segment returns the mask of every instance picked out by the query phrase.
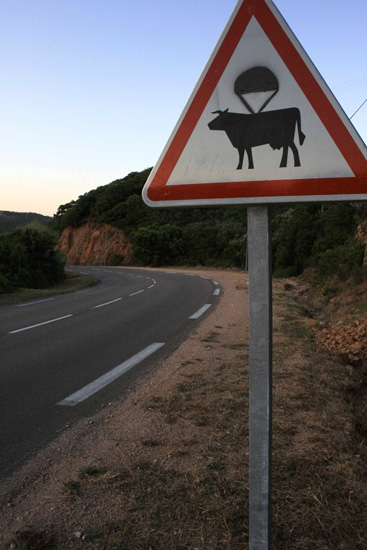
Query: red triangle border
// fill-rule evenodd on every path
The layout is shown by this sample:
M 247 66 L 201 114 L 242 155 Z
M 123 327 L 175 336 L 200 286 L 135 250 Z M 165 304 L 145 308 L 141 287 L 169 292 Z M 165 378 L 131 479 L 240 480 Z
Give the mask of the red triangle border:
M 198 201 L 218 199 L 252 199 L 264 197 L 279 197 L 279 203 L 285 197 L 297 197 L 316 196 L 322 200 L 322 196 L 359 195 L 367 194 L 367 160 L 295 46 L 267 4 L 264 0 L 245 0 L 239 8 L 223 40 L 170 144 L 147 189 L 147 199 L 152 202 L 171 201 Z M 309 101 L 353 172 L 354 177 L 316 178 L 306 179 L 203 183 L 197 184 L 167 185 L 171 174 L 176 165 L 227 65 L 253 16 L 255 17 Z

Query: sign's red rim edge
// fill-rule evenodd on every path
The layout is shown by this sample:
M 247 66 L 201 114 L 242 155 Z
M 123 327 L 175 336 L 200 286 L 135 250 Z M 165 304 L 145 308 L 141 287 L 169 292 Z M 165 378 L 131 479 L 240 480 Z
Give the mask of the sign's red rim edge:
M 155 202 L 162 201 L 188 201 L 193 200 L 242 198 L 302 196 L 327 195 L 362 195 L 367 194 L 367 176 L 362 177 L 320 178 L 297 180 L 278 180 L 231 182 L 224 184 L 222 182 L 178 185 L 167 185 L 159 189 L 150 188 L 148 199 Z

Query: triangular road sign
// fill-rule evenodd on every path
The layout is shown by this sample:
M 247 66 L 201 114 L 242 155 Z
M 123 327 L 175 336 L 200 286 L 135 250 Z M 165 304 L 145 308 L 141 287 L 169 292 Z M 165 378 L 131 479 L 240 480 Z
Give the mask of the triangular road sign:
M 367 150 L 364 143 L 271 0 L 240 0 L 237 5 L 188 102 L 160 158 L 143 189 L 143 198 L 148 205 L 157 207 L 232 204 L 261 204 L 310 201 L 367 200 Z

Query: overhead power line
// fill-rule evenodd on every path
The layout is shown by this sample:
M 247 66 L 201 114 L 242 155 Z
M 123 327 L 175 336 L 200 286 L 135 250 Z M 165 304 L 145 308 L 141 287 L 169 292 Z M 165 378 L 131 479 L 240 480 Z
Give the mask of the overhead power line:
M 353 114 L 350 118 L 350 121 L 354 116 L 363 106 L 367 101 L 367 97 L 360 106 Z
M 365 74 L 359 77 L 345 82 L 335 87 L 334 91 L 339 94 L 350 90 L 356 87 L 363 85 L 365 85 L 367 81 L 367 74 Z

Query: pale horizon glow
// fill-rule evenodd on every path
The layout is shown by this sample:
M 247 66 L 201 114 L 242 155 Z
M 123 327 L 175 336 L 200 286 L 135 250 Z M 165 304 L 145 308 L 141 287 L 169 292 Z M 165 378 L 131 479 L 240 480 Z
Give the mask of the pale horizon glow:
M 0 210 L 54 214 L 59 206 L 76 199 L 85 192 L 155 164 L 235 5 L 236 0 L 188 0 L 184 3 L 164 0 L 111 0 L 107 3 L 94 0 L 54 1 L 3 0 L 0 26 L 2 81 L 1 91 L 2 121 L 0 132 Z M 367 17 L 367 3 L 363 0 L 349 2 L 322 0 L 274 0 L 276 5 L 349 117 L 356 111 L 367 97 L 367 69 L 364 57 L 367 47 L 365 24 Z M 367 142 L 367 103 L 351 120 L 363 140 Z

